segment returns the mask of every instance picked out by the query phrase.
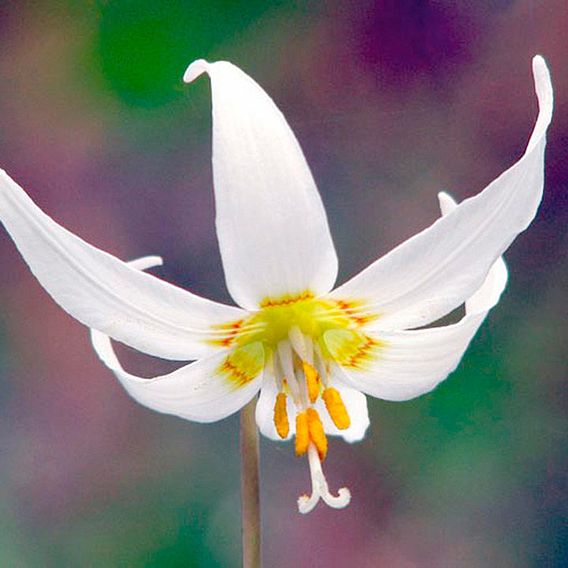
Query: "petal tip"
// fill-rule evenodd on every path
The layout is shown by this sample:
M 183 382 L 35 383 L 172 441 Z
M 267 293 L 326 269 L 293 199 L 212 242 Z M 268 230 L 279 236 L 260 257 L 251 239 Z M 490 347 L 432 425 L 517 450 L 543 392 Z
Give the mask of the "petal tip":
M 547 66 L 544 57 L 539 54 L 538 54 L 534 56 L 532 60 L 533 68 L 534 69 L 545 67 L 546 68 Z
M 186 83 L 190 83 L 204 73 L 208 71 L 209 64 L 206 60 L 202 59 L 198 59 L 191 63 L 187 68 L 183 76 L 183 81 Z
M 439 204 L 442 215 L 445 215 L 452 211 L 457 205 L 456 201 L 455 201 L 451 195 L 443 191 L 438 193 Z
M 545 59 L 540 55 L 534 55 L 532 62 L 532 66 L 535 88 L 539 102 L 542 107 L 547 107 L 552 108 L 552 102 L 553 94 L 550 73 Z
M 126 263 L 133 268 L 144 271 L 148 269 L 153 268 L 160 266 L 164 264 L 162 257 L 155 255 L 144 257 Z

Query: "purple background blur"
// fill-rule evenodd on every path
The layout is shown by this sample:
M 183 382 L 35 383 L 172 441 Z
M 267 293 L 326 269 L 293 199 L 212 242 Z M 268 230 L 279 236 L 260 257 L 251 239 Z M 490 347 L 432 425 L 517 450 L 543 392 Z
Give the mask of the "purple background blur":
M 296 512 L 295 498 L 310 487 L 306 462 L 295 458 L 290 444 L 261 443 L 265 566 L 388 567 L 559 567 L 568 565 L 566 333 L 568 130 L 568 10 L 564 1 L 481 0 L 477 2 L 418 1 L 338 2 L 47 0 L 2 3 L 0 10 L 0 163 L 48 214 L 90 242 L 124 259 L 157 253 L 166 259 L 159 276 L 214 299 L 228 301 L 215 235 L 210 156 L 210 99 L 206 79 L 185 87 L 180 80 L 187 63 L 198 57 L 231 60 L 253 76 L 277 102 L 300 140 L 322 194 L 340 260 L 340 283 L 438 217 L 436 193 L 446 189 L 460 200 L 477 192 L 521 156 L 537 114 L 530 67 L 533 54 L 541 53 L 549 63 L 556 95 L 555 117 L 548 138 L 545 198 L 535 222 L 506 253 L 511 279 L 506 293 L 475 339 L 458 370 L 433 393 L 406 404 L 369 400 L 372 425 L 364 442 L 352 446 L 333 440 L 326 468 L 331 486 L 349 485 L 354 498 L 348 510 L 335 511 L 322 506 L 305 518 Z M 133 403 L 92 352 L 85 329 L 59 309 L 36 283 L 5 232 L 0 231 L 0 566 L 238 566 L 240 562 L 238 419 L 234 417 L 212 425 L 195 424 L 152 412 Z M 148 376 L 172 366 L 120 349 L 132 371 Z

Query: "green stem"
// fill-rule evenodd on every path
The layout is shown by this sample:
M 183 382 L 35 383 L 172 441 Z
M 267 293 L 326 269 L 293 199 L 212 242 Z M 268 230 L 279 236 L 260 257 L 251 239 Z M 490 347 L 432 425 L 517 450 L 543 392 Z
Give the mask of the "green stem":
M 255 418 L 256 399 L 254 399 L 242 409 L 240 418 L 241 444 L 241 490 L 242 524 L 243 568 L 261 568 L 261 532 L 260 509 L 259 476 L 259 438 Z

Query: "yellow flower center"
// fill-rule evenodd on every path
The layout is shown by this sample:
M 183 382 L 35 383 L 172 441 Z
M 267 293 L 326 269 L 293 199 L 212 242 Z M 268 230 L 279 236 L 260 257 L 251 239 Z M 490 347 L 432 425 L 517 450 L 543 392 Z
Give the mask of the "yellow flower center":
M 361 326 L 379 316 L 366 310 L 363 302 L 316 298 L 312 292 L 306 291 L 297 295 L 263 299 L 258 311 L 245 319 L 215 326 L 215 338 L 209 341 L 215 344 L 233 350 L 221 368 L 222 374 L 239 386 L 254 378 L 262 367 L 271 362 L 280 344 L 289 340 L 293 333 L 306 341 L 326 368 L 332 360 L 347 368 L 360 369 L 373 357 L 380 344 L 360 331 Z M 314 356 L 306 357 L 304 353 L 296 353 L 300 358 L 299 364 L 305 380 L 309 402 L 313 405 L 321 393 L 323 388 L 320 373 L 314 364 Z
M 312 292 L 307 291 L 294 296 L 285 296 L 278 298 L 267 298 L 261 302 L 259 310 L 246 319 L 219 325 L 214 328 L 217 334 L 211 342 L 217 345 L 225 347 L 241 346 L 259 341 L 268 349 L 275 349 L 279 342 L 288 339 L 291 328 L 296 328 L 304 335 L 324 349 L 323 336 L 329 330 L 355 330 L 379 316 L 365 312 L 363 302 L 345 301 L 315 298 Z
M 258 326 L 259 332 L 252 332 L 248 338 L 246 332 L 240 340 L 246 342 L 253 341 L 257 338 L 263 341 L 266 346 L 274 349 L 279 342 L 288 338 L 292 328 L 297 328 L 304 336 L 309 337 L 313 341 L 319 342 L 325 332 L 331 329 L 348 329 L 351 323 L 346 314 L 333 302 L 325 300 L 316 299 L 308 292 L 295 297 L 285 297 L 278 299 L 266 299 L 261 304 L 261 309 L 246 322 L 249 325 Z
M 298 456 L 308 454 L 312 476 L 320 480 L 316 484 L 319 489 L 311 498 L 304 496 L 300 498 L 300 509 L 307 511 L 314 506 L 319 494 L 328 502 L 343 506 L 349 501 L 349 492 L 345 489 L 339 497 L 331 497 L 320 466 L 327 454 L 328 443 L 322 418 L 325 412 L 337 430 L 347 430 L 351 424 L 351 419 L 338 389 L 332 386 L 331 372 L 333 364 L 360 371 L 376 356 L 382 344 L 364 333 L 361 327 L 378 316 L 370 311 L 364 302 L 317 298 L 309 290 L 297 295 L 263 299 L 259 310 L 245 319 L 214 327 L 213 344 L 230 350 L 218 372 L 238 388 L 253 380 L 264 370 L 265 385 L 274 380 L 277 392 L 273 410 L 273 427 L 280 438 L 285 439 L 290 435 L 291 423 L 295 428 L 295 451 Z

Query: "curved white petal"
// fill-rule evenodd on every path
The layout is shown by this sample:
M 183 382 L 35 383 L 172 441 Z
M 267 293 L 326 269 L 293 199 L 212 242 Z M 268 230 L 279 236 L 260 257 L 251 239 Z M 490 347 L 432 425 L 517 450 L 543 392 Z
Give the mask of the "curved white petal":
M 211 78 L 213 106 L 213 167 L 215 191 L 217 233 L 229 292 L 238 304 L 253 310 L 268 296 L 295 295 L 310 289 L 316 295 L 328 292 L 334 284 L 337 274 L 337 259 L 323 206 L 311 173 L 298 142 L 282 114 L 271 99 L 256 82 L 235 66 L 225 61 L 211 63 L 199 59 L 189 66 L 184 76 L 185 82 L 190 82 L 203 73 L 208 73 Z
M 185 419 L 201 422 L 212 422 L 226 417 L 237 411 L 250 401 L 259 390 L 262 379 L 262 372 L 241 386 L 223 374 L 221 368 L 228 355 L 226 351 L 187 365 L 169 374 L 149 379 L 140 378 L 125 371 L 115 354 L 109 337 L 91 328 L 91 340 L 96 353 L 102 361 L 115 375 L 130 395 L 138 402 L 156 411 L 175 415 Z
M 366 398 L 364 394 L 353 388 L 334 382 L 332 386 L 338 390 L 351 420 L 351 425 L 346 430 L 339 430 L 333 423 L 320 397 L 316 403 L 315 407 L 322 420 L 326 434 L 343 437 L 346 441 L 351 443 L 359 441 L 363 438 L 370 423 L 369 418 Z M 272 377 L 265 376 L 256 408 L 256 420 L 258 428 L 263 435 L 275 441 L 283 441 L 276 430 L 274 422 L 274 407 L 278 392 L 274 381 Z M 295 433 L 295 418 L 297 410 L 292 401 L 291 397 L 287 397 L 287 409 L 290 431 L 286 439 L 290 439 Z
M 383 332 L 372 334 L 379 343 L 374 358 L 362 369 L 351 369 L 338 366 L 343 375 L 344 382 L 366 393 L 382 399 L 399 401 L 414 398 L 431 390 L 448 376 L 458 365 L 471 340 L 490 310 L 498 301 L 507 283 L 507 270 L 503 259 L 499 258 L 492 266 L 482 286 L 466 302 L 466 316 L 456 324 L 434 328 L 395 332 Z M 440 204 L 443 216 L 448 214 L 458 206 L 448 194 L 439 194 Z M 332 354 L 334 353 L 333 337 L 327 335 L 326 342 Z
M 128 266 L 137 270 L 144 271 L 156 267 L 163 265 L 163 257 L 155 255 L 150 255 L 129 261 L 126 263 Z
M 64 310 L 87 326 L 98 329 L 116 339 L 144 352 L 163 358 L 189 360 L 208 355 L 219 349 L 208 341 L 215 338 L 214 326 L 240 319 L 247 315 L 243 310 L 206 300 L 148 274 L 135 270 L 113 256 L 92 246 L 59 225 L 37 207 L 25 192 L 5 172 L 0 170 L 0 218 L 30 268 L 43 287 Z
M 507 248 L 518 234 L 526 228 L 535 215 L 542 196 L 546 131 L 551 119 L 553 103 L 553 96 L 549 73 L 543 58 L 538 56 L 533 59 L 533 71 L 540 112 L 525 153 L 519 161 L 502 174 L 478 195 L 462 202 L 457 208 L 425 230 L 400 245 L 332 293 L 333 299 L 358 298 L 380 315 L 367 329 L 388 330 L 423 326 L 436 320 L 461 304 L 482 284 L 491 266 Z
M 507 268 L 503 258 L 501 256 L 491 268 L 482 287 L 473 294 L 465 303 L 466 314 L 485 313 L 498 302 L 507 282 L 508 276 Z M 456 208 L 458 204 L 450 195 L 441 191 L 438 195 L 442 216 L 446 215 Z
M 382 399 L 396 401 L 409 400 L 430 391 L 456 368 L 472 338 L 483 320 L 482 316 L 478 315 L 474 318 L 470 317 L 459 325 L 423 330 L 395 332 L 384 332 L 378 339 L 386 343 L 377 353 L 376 358 L 362 369 L 344 367 L 340 365 L 345 383 L 370 395 Z M 326 339 L 333 354 L 333 337 L 329 331 Z

